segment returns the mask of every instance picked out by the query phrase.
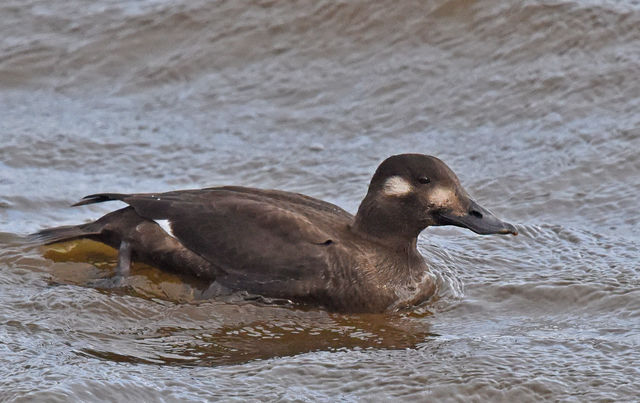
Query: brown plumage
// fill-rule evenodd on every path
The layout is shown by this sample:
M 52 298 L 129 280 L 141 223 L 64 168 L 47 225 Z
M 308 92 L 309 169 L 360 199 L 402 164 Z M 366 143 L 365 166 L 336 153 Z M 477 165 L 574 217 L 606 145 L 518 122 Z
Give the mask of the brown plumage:
M 272 298 L 284 298 L 346 312 L 377 312 L 418 304 L 435 293 L 435 281 L 416 246 L 416 239 L 421 230 L 431 225 L 456 225 L 469 228 L 479 233 L 516 233 L 514 227 L 499 220 L 470 199 L 451 170 L 437 158 L 418 154 L 404 154 L 388 158 L 379 167 L 373 177 L 368 192 L 355 217 L 335 205 L 296 193 L 238 187 L 223 187 L 152 194 L 98 194 L 85 197 L 77 206 L 119 199 L 130 206 L 110 213 L 92 223 L 44 230 L 34 235 L 40 242 L 49 243 L 86 237 L 120 249 L 119 268 L 121 275 L 126 275 L 130 260 L 143 262 L 164 269 L 209 279 L 232 291 L 242 290 Z M 171 235 L 157 224 L 156 220 L 169 220 Z

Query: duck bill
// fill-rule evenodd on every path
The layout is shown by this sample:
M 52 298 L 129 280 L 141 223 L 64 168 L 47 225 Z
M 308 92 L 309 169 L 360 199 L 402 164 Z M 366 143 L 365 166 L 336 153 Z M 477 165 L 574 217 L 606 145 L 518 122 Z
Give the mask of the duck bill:
M 467 212 L 462 214 L 452 211 L 446 211 L 439 214 L 440 218 L 440 225 L 453 225 L 469 229 L 474 232 L 481 235 L 498 234 L 510 234 L 517 235 L 517 231 L 514 226 L 499 219 L 492 213 L 488 210 L 479 205 L 474 201 L 469 199 L 470 204 Z

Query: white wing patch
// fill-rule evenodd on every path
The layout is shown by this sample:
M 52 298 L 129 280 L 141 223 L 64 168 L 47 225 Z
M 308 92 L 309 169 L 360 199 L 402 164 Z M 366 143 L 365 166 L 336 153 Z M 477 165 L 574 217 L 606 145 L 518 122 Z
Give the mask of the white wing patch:
M 406 195 L 411 192 L 412 192 L 413 188 L 411 184 L 405 179 L 399 176 L 392 176 L 385 181 L 383 189 L 383 193 L 387 196 L 402 196 Z
M 172 230 L 170 221 L 165 219 L 166 220 L 153 220 L 169 235 L 175 238 L 175 237 Z

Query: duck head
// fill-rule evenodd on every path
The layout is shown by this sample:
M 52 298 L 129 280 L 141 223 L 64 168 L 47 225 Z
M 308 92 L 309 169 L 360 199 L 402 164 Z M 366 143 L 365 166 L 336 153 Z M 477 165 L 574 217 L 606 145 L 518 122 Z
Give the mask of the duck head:
M 353 227 L 358 232 L 391 243 L 395 241 L 404 242 L 414 240 L 422 230 L 429 226 L 453 225 L 470 229 L 477 234 L 518 234 L 514 226 L 501 220 L 471 199 L 460 183 L 457 177 L 447 165 L 436 157 L 419 154 L 402 154 L 390 157 L 381 163 L 371 180 L 367 194 L 360 206 Z

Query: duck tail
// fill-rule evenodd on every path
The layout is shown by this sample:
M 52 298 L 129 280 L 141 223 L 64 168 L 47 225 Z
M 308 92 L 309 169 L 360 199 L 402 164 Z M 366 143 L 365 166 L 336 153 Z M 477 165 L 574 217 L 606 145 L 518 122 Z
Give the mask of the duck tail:
M 88 224 L 73 226 L 66 226 L 44 229 L 35 233 L 28 235 L 27 239 L 33 243 L 42 244 L 46 245 L 61 242 L 69 241 L 82 238 L 86 238 L 92 235 L 96 235 L 100 233 L 100 231 L 96 232 L 94 228 L 91 228 L 93 223 Z
M 114 214 L 118 214 L 118 212 L 113 212 L 94 222 L 78 225 L 63 226 L 44 229 L 27 236 L 27 241 L 31 243 L 44 245 L 74 240 L 82 238 L 89 238 L 100 235 L 105 225 Z M 121 200 L 129 195 L 116 193 L 104 193 L 100 194 L 95 194 L 86 196 L 80 201 L 71 206 L 79 206 L 108 201 L 113 200 Z
M 72 205 L 72 207 L 80 206 L 108 201 L 121 200 L 129 195 L 126 194 L 114 193 L 103 193 L 99 194 L 94 194 L 86 196 L 80 201 Z

